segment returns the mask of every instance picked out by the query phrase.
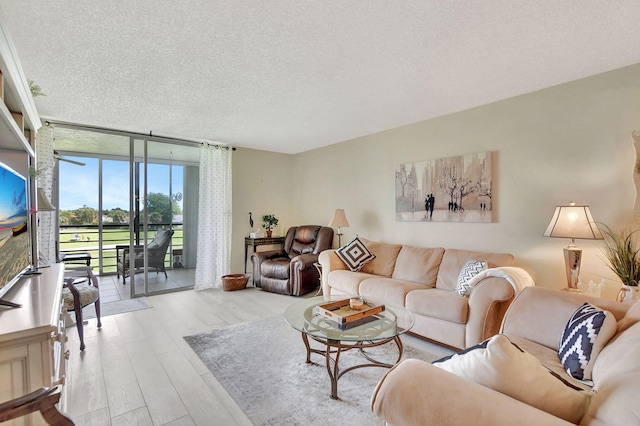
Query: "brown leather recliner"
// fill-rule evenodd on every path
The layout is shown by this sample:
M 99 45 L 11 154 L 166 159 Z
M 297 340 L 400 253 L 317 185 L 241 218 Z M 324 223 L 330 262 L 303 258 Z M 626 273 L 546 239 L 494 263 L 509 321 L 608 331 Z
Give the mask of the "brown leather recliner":
M 314 225 L 304 225 L 288 229 L 282 250 L 256 252 L 252 254 L 251 258 L 253 265 L 253 281 L 255 286 L 267 291 L 289 295 L 300 296 L 317 288 L 319 284 L 319 272 L 313 264 L 317 261 L 319 253 L 332 247 L 334 232 L 332 228 Z

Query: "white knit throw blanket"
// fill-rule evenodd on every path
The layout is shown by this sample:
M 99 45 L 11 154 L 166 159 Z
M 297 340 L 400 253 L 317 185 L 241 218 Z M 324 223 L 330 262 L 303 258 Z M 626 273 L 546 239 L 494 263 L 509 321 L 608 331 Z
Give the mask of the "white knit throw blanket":
M 530 274 L 523 269 L 518 267 L 498 267 L 487 269 L 481 272 L 470 280 L 469 284 L 471 288 L 483 279 L 487 277 L 498 277 L 506 279 L 513 287 L 516 294 L 523 290 L 525 287 L 534 286 L 535 284 Z

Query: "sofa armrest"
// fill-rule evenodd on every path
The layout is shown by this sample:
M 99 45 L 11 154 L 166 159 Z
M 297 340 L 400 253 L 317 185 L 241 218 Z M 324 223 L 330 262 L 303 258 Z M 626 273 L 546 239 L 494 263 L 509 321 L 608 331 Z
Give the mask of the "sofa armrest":
M 460 377 L 420 360 L 408 359 L 397 365 L 385 374 L 376 387 L 372 396 L 371 407 L 374 414 L 394 426 L 437 425 L 442 426 L 479 424 L 477 425 L 507 426 L 572 425 L 565 421 L 545 412 L 488 388 Z
M 322 272 L 322 285 L 323 295 L 327 295 L 327 296 L 331 294 L 331 288 L 328 283 L 328 277 L 329 273 L 335 270 L 349 270 L 342 260 L 337 256 L 335 248 L 329 250 L 325 250 L 321 252 L 318 258 L 318 262 L 321 264 Z
M 471 290 L 469 296 L 469 315 L 466 326 L 465 347 L 469 347 L 477 344 L 498 333 L 504 315 L 515 294 L 513 287 L 506 279 L 498 277 L 487 277 L 478 282 Z

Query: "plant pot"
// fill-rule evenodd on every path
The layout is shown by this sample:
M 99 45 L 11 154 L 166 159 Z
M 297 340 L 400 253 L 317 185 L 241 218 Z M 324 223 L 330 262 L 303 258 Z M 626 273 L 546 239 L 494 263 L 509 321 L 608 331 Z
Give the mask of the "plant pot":
M 266 232 L 267 238 L 271 238 L 272 236 L 272 232 L 274 231 L 270 230 L 266 230 Z
M 619 292 L 617 297 L 617 301 L 629 304 L 633 304 L 638 300 L 640 300 L 640 286 L 633 286 L 623 285 Z

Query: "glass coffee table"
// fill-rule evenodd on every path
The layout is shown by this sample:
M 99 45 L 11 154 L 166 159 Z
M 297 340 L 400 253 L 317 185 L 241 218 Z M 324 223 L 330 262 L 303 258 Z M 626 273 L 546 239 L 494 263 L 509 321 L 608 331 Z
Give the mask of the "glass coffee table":
M 319 314 L 314 314 L 314 307 L 334 301 L 349 299 L 349 296 L 332 295 L 315 297 L 304 299 L 290 306 L 284 313 L 286 321 L 295 329 L 301 332 L 303 342 L 306 348 L 306 363 L 311 363 L 311 353 L 319 354 L 325 357 L 326 366 L 331 383 L 331 399 L 338 399 L 337 390 L 337 384 L 339 379 L 348 372 L 358 368 L 369 367 L 380 367 L 391 368 L 400 361 L 403 353 L 403 347 L 400 335 L 410 330 L 414 323 L 414 318 L 411 312 L 400 306 L 385 303 L 385 310 L 377 314 L 367 322 L 343 330 L 333 321 Z M 367 349 L 383 345 L 394 342 L 398 351 L 398 356 L 394 363 L 388 363 L 377 360 L 367 353 Z M 357 350 L 365 359 L 364 363 L 352 366 L 340 371 L 339 362 L 341 353 L 349 350 Z M 309 338 L 325 346 L 325 350 L 312 348 L 309 343 Z

